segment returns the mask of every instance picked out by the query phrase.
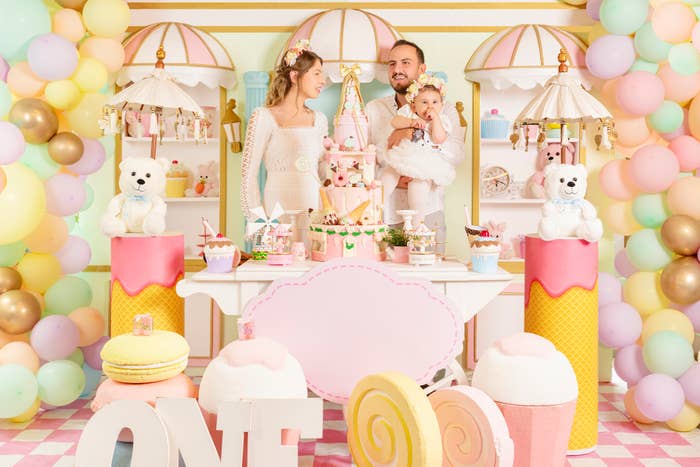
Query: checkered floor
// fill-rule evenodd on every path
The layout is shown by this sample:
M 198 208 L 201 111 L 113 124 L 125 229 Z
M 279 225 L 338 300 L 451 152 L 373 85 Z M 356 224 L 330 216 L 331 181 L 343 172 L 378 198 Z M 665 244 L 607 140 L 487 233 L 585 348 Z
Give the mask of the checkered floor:
M 583 456 L 569 458 L 568 465 L 572 467 L 622 466 L 627 467 L 643 466 L 650 467 L 664 467 L 669 466 L 700 467 L 700 430 L 684 433 L 674 432 L 659 424 L 649 426 L 633 423 L 624 415 L 623 398 L 625 388 L 604 383 L 600 388 L 600 432 L 598 449 L 593 453 Z M 0 467 L 67 467 L 73 465 L 76 445 L 83 427 L 92 414 L 87 400 L 79 400 L 64 408 L 44 412 L 32 421 L 22 424 L 0 423 Z M 345 441 L 346 437 L 342 411 L 338 405 L 325 403 L 323 439 L 300 443 L 299 451 L 299 465 L 303 467 L 345 467 L 351 465 L 351 460 Z M 114 465 L 127 465 L 116 461 Z

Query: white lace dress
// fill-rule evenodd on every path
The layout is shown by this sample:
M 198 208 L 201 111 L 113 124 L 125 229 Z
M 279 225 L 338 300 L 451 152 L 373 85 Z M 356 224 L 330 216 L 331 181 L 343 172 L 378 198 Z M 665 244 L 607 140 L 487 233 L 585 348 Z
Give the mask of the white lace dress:
M 262 205 L 269 215 L 277 202 L 285 211 L 298 210 L 318 209 L 320 181 L 318 172 L 320 158 L 324 150 L 322 143 L 323 138 L 328 135 L 328 123 L 325 115 L 320 112 L 314 112 L 314 125 L 307 127 L 280 127 L 268 108 L 262 107 L 255 110 L 248 123 L 242 160 L 241 203 L 244 214 L 249 220 L 256 217 L 249 210 Z M 261 201 L 258 179 L 261 163 L 267 169 L 267 178 L 263 192 L 263 200 Z

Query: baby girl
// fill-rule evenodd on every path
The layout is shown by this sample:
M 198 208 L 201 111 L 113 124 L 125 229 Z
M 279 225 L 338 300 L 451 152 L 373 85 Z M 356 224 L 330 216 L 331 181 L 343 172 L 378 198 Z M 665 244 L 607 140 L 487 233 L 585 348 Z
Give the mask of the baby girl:
M 433 184 L 441 186 L 449 185 L 455 178 L 455 169 L 448 160 L 446 150 L 442 144 L 446 141 L 451 130 L 450 121 L 442 114 L 443 100 L 446 89 L 444 81 L 434 76 L 423 74 L 409 86 L 406 96 L 408 103 L 401 108 L 390 124 L 395 128 L 413 128 L 413 139 L 404 140 L 398 145 L 388 150 L 384 160 L 385 168 L 381 176 L 385 197 L 389 196 L 397 186 L 400 176 L 413 178 L 408 184 L 408 208 L 416 211 L 415 221 L 421 222 L 425 215 L 425 204 Z

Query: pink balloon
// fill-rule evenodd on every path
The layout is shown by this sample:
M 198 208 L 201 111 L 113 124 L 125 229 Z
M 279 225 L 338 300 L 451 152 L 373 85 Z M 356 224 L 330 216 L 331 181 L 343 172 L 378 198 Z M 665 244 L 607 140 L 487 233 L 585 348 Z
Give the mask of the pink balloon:
M 636 54 L 634 47 L 633 41 L 629 36 L 611 35 L 606 35 L 597 39 L 591 43 L 586 53 L 586 64 L 591 74 L 602 79 L 611 79 L 622 75 L 627 72 L 634 62 Z
M 638 345 L 634 344 L 621 348 L 615 352 L 614 363 L 615 372 L 626 382 L 631 386 L 635 384 L 644 377 L 650 374 L 644 362 L 642 347 Z
M 675 154 L 678 159 L 680 167 L 680 171 L 687 172 L 700 168 L 700 141 L 691 136 L 680 136 L 672 141 L 669 146 L 669 149 Z
M 615 257 L 614 262 L 615 270 L 622 276 L 626 278 L 630 276 L 639 270 L 630 262 L 625 249 L 618 252 Z
M 599 11 L 602 0 L 589 0 L 586 5 L 586 10 L 589 17 L 595 21 L 599 21 L 600 19 Z
M 45 185 L 47 204 L 47 211 L 52 214 L 59 216 L 67 216 L 77 213 L 82 207 L 85 201 L 86 193 L 83 182 L 79 179 L 71 175 L 59 173 L 49 178 L 45 181 Z
M 624 302 L 608 304 L 599 308 L 599 339 L 602 344 L 613 349 L 624 347 L 634 344 L 641 334 L 642 328 L 642 321 L 641 317 L 634 307 Z
M 616 88 L 616 101 L 621 109 L 631 115 L 638 116 L 645 116 L 651 114 L 660 106 L 664 99 L 664 85 L 661 79 L 656 75 L 646 71 L 634 71 L 621 78 Z
M 611 274 L 606 272 L 600 272 L 598 278 L 598 286 L 599 300 L 598 304 L 599 308 L 610 304 L 622 302 L 622 286 L 620 280 Z
M 639 191 L 635 185 L 630 174 L 630 161 L 626 159 L 618 159 L 607 162 L 602 168 L 599 174 L 599 180 L 601 187 L 606 195 L 616 200 L 623 201 L 627 201 L 631 200 L 637 195 Z
M 102 336 L 99 340 L 92 344 L 88 346 L 82 347 L 83 355 L 86 363 L 92 368 L 98 370 L 102 370 L 102 360 L 100 356 L 100 353 L 105 344 L 110 338 L 106 336 Z
M 689 318 L 693 325 L 694 329 L 696 333 L 700 333 L 700 301 L 698 301 L 681 309 L 685 315 Z
M 668 133 L 661 133 L 660 136 L 669 142 L 681 136 L 688 135 L 690 134 L 688 123 L 688 111 L 687 107 L 682 109 L 684 115 L 683 119 L 683 123 L 674 132 Z
M 70 235 L 63 246 L 55 255 L 61 266 L 63 274 L 75 274 L 85 269 L 89 264 L 91 257 L 91 250 L 87 241 L 83 238 Z
M 49 315 L 40 320 L 33 328 L 30 335 L 30 343 L 39 357 L 45 360 L 50 361 L 62 359 L 66 358 L 77 349 L 79 338 L 79 331 L 76 325 L 67 316 L 61 315 Z
M 26 143 L 22 134 L 18 127 L 6 121 L 0 121 L 0 140 L 3 144 L 0 144 L 0 165 L 7 165 L 13 163 L 21 157 L 25 149 Z
M 7 78 L 7 74 L 9 71 L 10 67 L 9 65 L 1 55 L 0 58 L 0 80 L 6 82 Z
M 88 175 L 93 173 L 100 169 L 104 163 L 106 158 L 106 152 L 101 142 L 95 139 L 81 137 L 84 147 L 83 154 L 79 161 L 74 164 L 67 166 L 67 169 L 74 173 L 82 175 Z
M 700 363 L 696 363 L 682 375 L 678 380 L 684 392 L 685 397 L 687 401 L 695 405 L 700 405 Z
M 74 44 L 67 39 L 57 34 L 49 33 L 35 37 L 30 43 L 27 53 L 29 66 L 35 75 L 47 81 L 68 79 L 74 72 L 78 64 L 78 52 Z
M 673 378 L 665 374 L 658 373 L 648 375 L 641 379 L 636 387 L 634 400 L 639 410 L 644 416 L 656 421 L 667 421 L 679 414 L 683 407 L 685 400 L 685 396 L 681 384 Z
M 680 167 L 678 159 L 672 151 L 660 145 L 652 144 L 643 147 L 637 150 L 631 157 L 630 171 L 631 177 L 640 190 L 646 193 L 657 193 L 662 192 L 669 188 L 677 178 L 679 173 Z
M 657 73 L 658 77 L 662 82 L 665 90 L 665 99 L 674 101 L 679 103 L 683 103 L 691 100 L 700 90 L 700 72 L 689 75 L 683 75 L 674 71 L 668 63 L 660 66 Z

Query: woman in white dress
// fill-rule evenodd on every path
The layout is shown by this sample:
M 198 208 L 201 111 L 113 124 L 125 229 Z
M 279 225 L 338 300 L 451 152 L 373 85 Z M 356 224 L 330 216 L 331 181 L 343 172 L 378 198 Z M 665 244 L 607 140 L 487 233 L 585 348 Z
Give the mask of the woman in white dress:
M 266 105 L 255 110 L 248 123 L 242 160 L 241 202 L 244 214 L 249 221 L 255 221 L 258 217 L 250 210 L 263 205 L 268 216 L 278 202 L 285 211 L 300 211 L 317 210 L 319 206 L 319 163 L 323 150 L 323 138 L 328 135 L 328 121 L 323 113 L 313 111 L 304 105 L 306 100 L 318 97 L 325 83 L 322 68 L 322 59 L 308 48 L 303 40 L 288 51 L 277 70 L 266 99 Z M 266 167 L 267 177 L 261 202 L 258 179 L 261 163 Z M 299 216 L 299 229 L 309 228 L 304 216 Z

